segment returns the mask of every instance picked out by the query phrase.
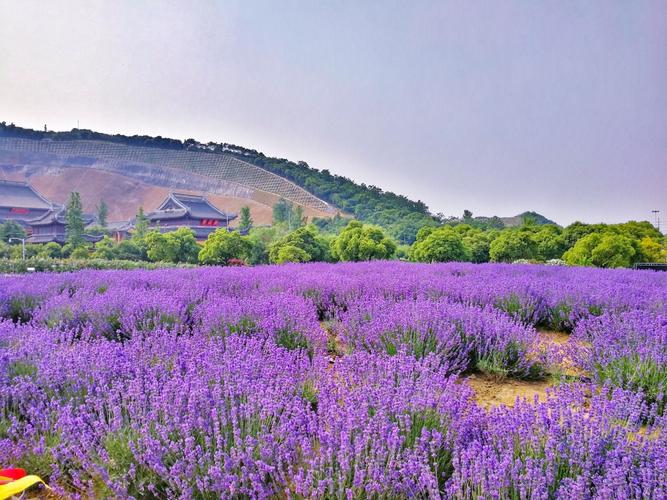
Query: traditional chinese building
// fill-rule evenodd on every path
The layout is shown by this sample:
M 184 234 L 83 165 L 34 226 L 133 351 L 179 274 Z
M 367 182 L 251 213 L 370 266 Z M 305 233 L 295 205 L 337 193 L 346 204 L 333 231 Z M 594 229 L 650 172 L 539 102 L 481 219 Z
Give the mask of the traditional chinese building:
M 236 218 L 236 214 L 222 212 L 210 203 L 205 197 L 178 193 L 171 193 L 155 211 L 146 214 L 151 228 L 157 229 L 162 232 L 170 232 L 182 227 L 187 227 L 193 230 L 197 239 L 206 239 L 210 233 L 221 227 L 226 228 L 232 220 Z
M 56 206 L 41 217 L 27 222 L 32 233 L 27 240 L 28 243 L 45 243 L 54 242 L 62 244 L 66 243 L 67 239 L 67 231 L 66 227 L 67 221 L 67 211 L 65 207 L 60 206 Z M 95 221 L 95 216 L 88 214 L 83 214 L 83 220 L 85 226 L 89 225 Z M 96 242 L 102 239 L 102 236 L 84 234 L 84 239 L 89 242 Z
M 52 203 L 45 198 L 27 183 L 10 181 L 0 180 L 0 223 L 12 220 L 26 226 L 28 221 L 39 218 L 50 212 L 54 207 Z

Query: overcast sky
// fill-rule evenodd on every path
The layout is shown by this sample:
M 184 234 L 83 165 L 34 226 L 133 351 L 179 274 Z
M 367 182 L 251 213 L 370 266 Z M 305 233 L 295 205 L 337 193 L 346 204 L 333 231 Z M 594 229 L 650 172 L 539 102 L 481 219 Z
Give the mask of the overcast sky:
M 111 133 L 142 134 L 233 143 L 297 161 L 427 202 L 432 211 L 459 215 L 465 207 L 477 215 L 513 215 L 530 208 L 566 225 L 577 219 L 590 222 L 651 218 L 651 209 L 660 209 L 667 222 L 667 1 L 414 1 L 240 1 L 192 2 L 0 0 L 0 119 L 28 127 L 68 130 L 77 126 Z

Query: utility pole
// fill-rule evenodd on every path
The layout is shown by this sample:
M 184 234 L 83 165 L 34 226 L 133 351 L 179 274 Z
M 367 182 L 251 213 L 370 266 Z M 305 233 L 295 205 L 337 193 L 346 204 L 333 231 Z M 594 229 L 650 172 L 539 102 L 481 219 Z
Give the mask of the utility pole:
M 652 210 L 652 211 L 654 218 L 654 224 L 657 230 L 660 231 L 660 220 L 659 216 L 660 210 Z
M 8 240 L 10 242 L 13 240 L 22 242 L 22 260 L 26 260 L 26 254 L 25 239 L 23 238 L 10 237 Z

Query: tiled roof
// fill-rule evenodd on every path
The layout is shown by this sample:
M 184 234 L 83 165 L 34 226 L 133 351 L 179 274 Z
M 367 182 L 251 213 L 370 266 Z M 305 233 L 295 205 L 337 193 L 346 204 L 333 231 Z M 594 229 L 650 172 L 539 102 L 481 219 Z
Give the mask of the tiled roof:
M 19 208 L 48 209 L 52 207 L 52 204 L 36 191 L 28 184 L 23 182 L 19 182 L 0 180 L 0 206 L 14 207 Z
M 206 197 L 179 193 L 171 193 L 167 199 L 161 204 L 158 210 L 148 213 L 147 216 L 150 220 L 165 220 L 183 217 L 186 213 L 194 219 L 208 219 L 231 220 L 237 217 L 236 214 L 223 212 L 219 210 L 208 201 Z M 163 208 L 170 205 L 179 207 L 177 208 Z

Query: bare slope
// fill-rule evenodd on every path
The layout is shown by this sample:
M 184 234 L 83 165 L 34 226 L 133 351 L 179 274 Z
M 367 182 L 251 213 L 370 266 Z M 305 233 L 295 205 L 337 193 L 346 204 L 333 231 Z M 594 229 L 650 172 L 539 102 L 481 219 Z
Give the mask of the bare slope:
M 308 217 L 328 217 L 335 211 L 332 207 L 289 181 L 227 155 L 140 147 L 94 141 L 41 141 L 0 137 L 0 172 L 4 178 L 29 181 L 51 200 L 63 203 L 71 191 L 80 191 L 87 210 L 93 209 L 100 199 L 105 199 L 111 208 L 110 220 L 127 219 L 135 213 L 138 206 L 142 206 L 147 210 L 155 209 L 169 191 L 175 190 L 194 193 L 204 193 L 221 209 L 237 212 L 244 205 L 250 206 L 256 224 L 270 223 L 271 207 L 282 197 L 302 206 Z

